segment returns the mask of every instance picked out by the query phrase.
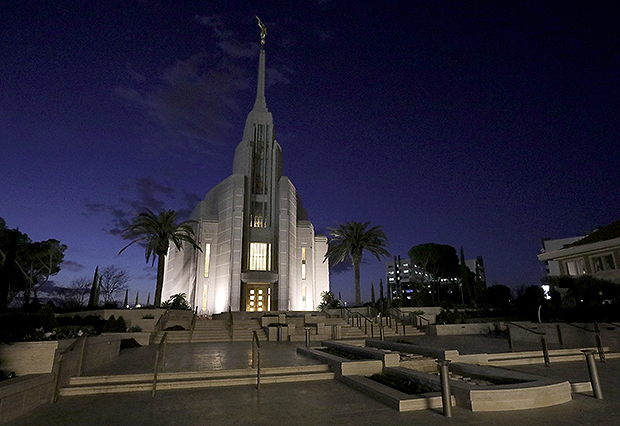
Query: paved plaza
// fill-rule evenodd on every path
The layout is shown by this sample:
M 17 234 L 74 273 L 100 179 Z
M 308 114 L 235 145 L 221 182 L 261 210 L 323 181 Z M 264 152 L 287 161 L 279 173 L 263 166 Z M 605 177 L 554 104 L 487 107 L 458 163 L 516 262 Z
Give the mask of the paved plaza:
M 335 380 L 299 383 L 263 384 L 259 391 L 253 386 L 242 386 L 170 391 L 158 391 L 155 397 L 146 392 L 85 396 L 63 397 L 55 404 L 43 406 L 32 412 L 5 424 L 12 426 L 168 425 L 406 425 L 533 425 L 620 425 L 620 360 L 612 359 L 603 364 L 597 362 L 604 398 L 598 401 L 590 394 L 575 394 L 571 402 L 557 406 L 531 410 L 485 413 L 453 407 L 452 418 L 444 418 L 440 410 L 426 410 L 400 413 L 358 392 Z M 246 342 L 204 344 L 172 344 L 168 346 L 166 370 L 171 371 L 249 368 L 251 360 L 251 344 Z M 313 364 L 317 362 L 296 354 L 297 344 L 268 342 L 261 344 L 261 364 L 266 367 Z M 579 382 L 587 381 L 589 377 L 585 360 L 578 362 L 553 363 L 548 369 L 542 365 L 516 366 L 509 369 Z M 147 372 L 152 370 L 153 348 L 124 349 L 118 363 L 91 374 L 122 374 L 128 372 Z M 506 343 L 498 339 L 475 338 L 465 339 L 435 338 L 434 342 L 425 336 L 423 344 L 433 343 L 438 347 L 449 346 L 453 349 L 466 350 L 462 345 L 475 346 L 483 353 Z

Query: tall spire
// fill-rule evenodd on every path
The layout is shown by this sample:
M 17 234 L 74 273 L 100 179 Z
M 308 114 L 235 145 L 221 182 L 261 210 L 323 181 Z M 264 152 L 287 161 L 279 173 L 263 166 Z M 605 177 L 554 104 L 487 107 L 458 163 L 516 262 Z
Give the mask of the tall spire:
M 257 95 L 253 111 L 267 111 L 267 108 L 265 96 L 265 49 L 264 51 L 265 40 L 267 33 L 267 28 L 260 19 L 256 16 L 259 26 L 261 30 L 261 44 L 259 60 L 259 65 L 257 87 Z

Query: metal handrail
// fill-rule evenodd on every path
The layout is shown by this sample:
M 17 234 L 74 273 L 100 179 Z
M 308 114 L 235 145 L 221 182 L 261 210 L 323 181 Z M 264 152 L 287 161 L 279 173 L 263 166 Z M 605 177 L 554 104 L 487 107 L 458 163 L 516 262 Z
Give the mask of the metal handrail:
M 540 340 L 542 348 L 544 360 L 546 368 L 550 366 L 550 359 L 545 337 L 546 332 L 536 331 L 512 322 L 509 322 L 506 324 L 511 325 L 529 332 L 540 336 Z M 512 351 L 513 349 L 512 340 L 510 330 L 508 326 L 508 336 L 509 350 Z
M 191 320 L 190 331 L 189 342 L 191 343 L 192 341 L 196 323 L 197 317 L 197 313 L 195 312 L 193 312 L 192 321 Z M 196 309 L 197 311 L 197 308 Z
M 229 332 L 230 340 L 233 341 L 234 333 L 234 322 L 231 308 L 230 305 L 228 311 L 229 315 L 228 322 L 229 328 Z
M 168 333 L 166 331 L 163 335 L 156 351 L 155 360 L 153 381 L 152 392 L 152 396 L 155 396 L 157 383 L 157 379 L 159 370 L 160 362 L 159 357 L 163 347 L 163 354 L 161 363 L 162 367 L 162 372 L 166 372 L 165 371 L 166 345 Z
M 426 318 L 419 314 L 415 313 L 415 317 L 419 320 L 421 320 L 419 326 L 418 324 L 417 326 L 420 331 L 424 330 L 423 329 L 423 324 L 421 321 L 426 321 L 427 323 L 427 325 L 430 329 L 430 320 Z
M 170 313 L 170 309 L 166 309 L 166 310 L 159 318 L 154 327 L 154 329 L 150 337 L 150 344 L 156 343 L 155 342 L 155 340 L 159 332 L 163 331 L 168 321 Z
M 373 321 L 364 315 L 358 312 L 353 312 L 350 308 L 346 307 L 342 307 L 340 311 L 345 310 L 349 315 L 347 321 L 352 327 L 357 327 L 361 329 L 362 327 L 362 318 L 364 321 L 363 325 L 364 329 L 364 334 L 368 334 L 368 324 L 370 324 L 371 330 L 371 337 L 374 337 L 374 328 Z M 343 315 L 341 313 L 341 319 Z
M 572 323 L 566 322 L 566 324 L 590 333 L 595 333 L 595 340 L 600 361 L 605 364 L 606 360 L 604 350 L 600 336 L 601 332 L 599 325 L 596 321 L 594 324 L 594 330 L 591 330 L 585 327 L 580 326 Z
M 256 368 L 257 372 L 257 377 L 256 388 L 259 389 L 260 387 L 260 342 L 256 330 L 253 330 L 252 343 L 252 368 Z
M 85 348 L 86 338 L 89 337 L 85 334 L 73 342 L 63 351 L 59 355 L 58 365 L 57 368 L 56 375 L 54 379 L 54 387 L 53 402 L 57 402 L 59 394 L 60 377 L 61 375 L 64 355 L 74 350 L 78 343 L 82 343 L 80 355 L 78 363 L 78 370 L 77 377 L 81 376 Z

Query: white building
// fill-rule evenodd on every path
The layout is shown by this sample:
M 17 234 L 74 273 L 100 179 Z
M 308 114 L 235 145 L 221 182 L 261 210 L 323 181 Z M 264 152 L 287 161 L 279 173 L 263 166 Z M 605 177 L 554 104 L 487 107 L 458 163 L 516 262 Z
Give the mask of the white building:
M 180 253 L 172 246 L 167 257 L 162 300 L 167 300 L 172 294 L 185 293 L 193 308 L 204 314 L 218 313 L 230 310 L 235 311 L 314 310 L 321 300 L 321 292 L 329 290 L 328 262 L 323 260 L 327 249 L 327 237 L 316 235 L 294 186 L 283 173 L 281 147 L 275 139 L 272 114 L 268 111 L 265 98 L 265 51 L 262 47 L 260 51 L 256 102 L 247 118 L 242 140 L 236 149 L 233 164 L 233 174 L 213 188 L 196 207 L 189 218 L 196 221 L 196 240 L 203 252 L 186 247 Z
M 589 275 L 602 279 L 620 282 L 620 220 L 611 224 L 597 230 L 571 243 L 563 245 L 552 250 L 548 250 L 538 255 L 539 260 L 546 262 L 557 262 L 559 275 L 578 276 Z

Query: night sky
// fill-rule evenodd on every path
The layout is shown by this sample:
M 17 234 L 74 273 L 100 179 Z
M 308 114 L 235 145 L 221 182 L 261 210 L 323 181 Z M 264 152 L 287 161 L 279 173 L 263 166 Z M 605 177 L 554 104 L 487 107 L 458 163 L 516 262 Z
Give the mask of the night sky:
M 139 290 L 141 302 L 154 293 L 156 268 L 145 263 L 143 250 L 137 246 L 117 255 L 126 242 L 118 234 L 142 208 L 179 210 L 187 215 L 212 187 L 231 174 L 234 151 L 242 136 L 245 120 L 254 103 L 260 34 L 255 14 L 267 25 L 267 104 L 274 117 L 276 137 L 283 149 L 284 172 L 295 185 L 318 233 L 350 220 L 384 225 L 392 254 L 405 257 L 411 246 L 432 241 L 464 249 L 466 258 L 484 257 L 488 281 L 515 287 L 540 283 L 542 264 L 536 259 L 542 237 L 561 238 L 581 235 L 620 218 L 620 25 L 618 2 L 476 1 L 387 2 L 311 1 L 300 2 L 218 1 L 63 1 L 35 0 L 3 3 L 0 25 L 0 217 L 36 241 L 55 238 L 68 246 L 61 272 L 53 278 L 56 285 L 66 285 L 78 276 L 92 276 L 95 266 L 118 265 L 131 274 L 130 301 Z M 385 265 L 368 256 L 362 266 L 362 299 L 370 299 L 370 283 L 385 277 Z M 353 299 L 353 274 L 351 269 L 331 274 L 332 290 L 350 303 Z

